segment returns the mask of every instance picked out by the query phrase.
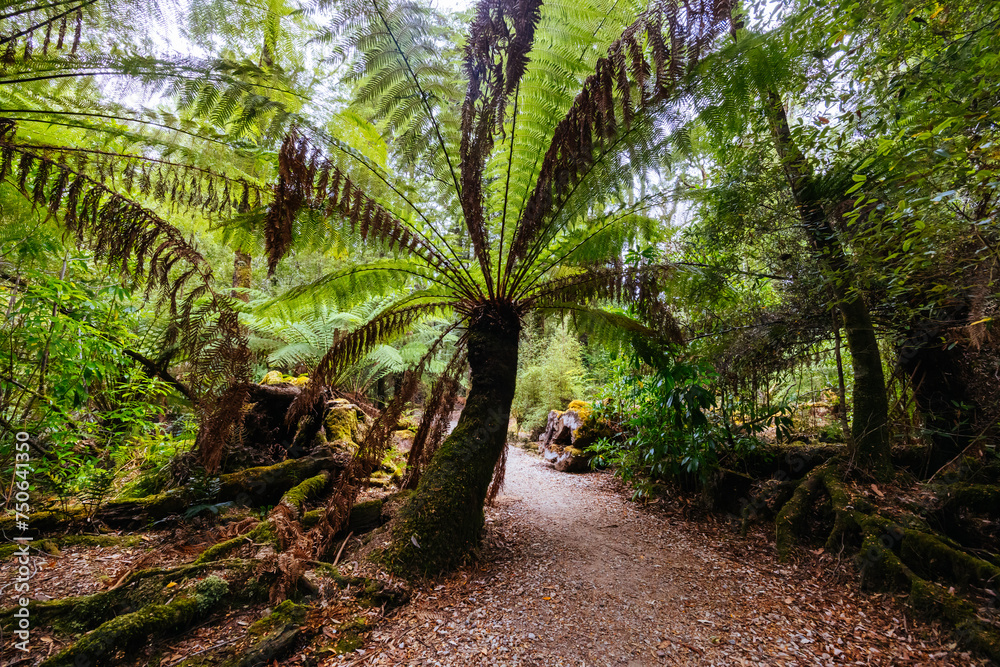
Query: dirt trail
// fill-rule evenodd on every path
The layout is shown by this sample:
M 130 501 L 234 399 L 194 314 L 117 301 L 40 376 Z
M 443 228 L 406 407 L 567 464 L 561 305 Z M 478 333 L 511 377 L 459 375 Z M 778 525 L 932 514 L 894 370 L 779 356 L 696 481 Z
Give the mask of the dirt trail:
M 906 623 L 894 598 L 857 593 L 850 571 L 833 572 L 837 558 L 828 555 L 804 566 L 777 565 L 763 541 L 741 540 L 725 531 L 709 535 L 661 510 L 650 510 L 629 501 L 610 474 L 573 475 L 556 472 L 532 454 L 510 448 L 505 491 L 487 514 L 489 528 L 482 562 L 417 591 L 414 601 L 378 629 L 364 654 L 348 658 L 354 665 L 833 665 L 846 664 L 919 665 L 968 665 L 977 663 L 953 649 L 948 638 L 933 627 Z

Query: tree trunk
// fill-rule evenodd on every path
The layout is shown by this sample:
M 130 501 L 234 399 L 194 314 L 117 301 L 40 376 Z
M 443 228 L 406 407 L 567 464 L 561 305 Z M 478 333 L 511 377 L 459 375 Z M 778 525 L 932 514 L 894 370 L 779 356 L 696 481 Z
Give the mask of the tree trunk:
M 232 284 L 233 288 L 238 288 L 233 290 L 233 296 L 244 302 L 249 302 L 251 296 L 246 292 L 251 286 L 251 265 L 252 259 L 250 254 L 241 250 L 237 250 L 234 254 L 234 268 Z
M 933 446 L 929 461 L 928 473 L 935 471 L 967 449 L 976 438 L 980 412 L 978 403 L 970 393 L 964 374 L 966 349 L 961 345 L 950 346 L 943 342 L 944 328 L 927 321 L 915 327 L 910 336 L 898 346 L 898 362 L 901 369 L 909 376 L 917 407 L 922 416 Z
M 811 167 L 792 138 L 784 107 L 776 93 L 767 90 L 766 107 L 776 148 L 783 165 L 799 211 L 802 227 L 822 264 L 829 272 L 843 322 L 848 346 L 851 353 L 854 373 L 853 403 L 854 413 L 851 428 L 853 461 L 858 467 L 881 479 L 887 478 L 892 471 L 888 433 L 888 403 L 880 353 L 869 309 L 860 292 L 849 285 L 850 264 L 835 230 L 828 219 Z
M 483 507 L 495 467 L 506 444 L 507 428 L 516 380 L 520 323 L 514 313 L 497 314 L 495 310 L 492 317 L 481 317 L 469 327 L 468 358 L 471 370 L 471 389 L 457 425 L 435 454 L 423 475 L 413 496 L 400 512 L 392 532 L 392 542 L 384 554 L 386 565 L 400 573 L 435 573 L 454 567 L 477 545 L 484 523 Z

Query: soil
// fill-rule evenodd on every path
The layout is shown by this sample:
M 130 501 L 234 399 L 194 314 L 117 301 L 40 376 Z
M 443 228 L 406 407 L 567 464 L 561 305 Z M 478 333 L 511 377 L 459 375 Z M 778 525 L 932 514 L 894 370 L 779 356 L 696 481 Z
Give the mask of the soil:
M 686 521 L 674 510 L 631 502 L 622 486 L 608 473 L 569 474 L 556 472 L 536 456 L 512 447 L 509 452 L 505 490 L 487 512 L 488 532 L 479 561 L 447 577 L 418 586 L 412 602 L 383 623 L 363 650 L 337 660 L 352 665 L 915 665 L 984 665 L 958 650 L 941 628 L 906 620 L 899 599 L 859 592 L 850 563 L 818 549 L 798 564 L 778 564 L 767 535 L 739 538 L 730 527 L 710 520 Z
M 334 642 L 338 625 L 362 616 L 372 630 L 359 650 L 340 656 L 322 655 L 304 644 L 277 663 L 304 667 L 416 665 L 590 666 L 721 665 L 986 665 L 958 650 L 947 632 L 933 624 L 917 624 L 905 618 L 900 598 L 858 591 L 857 573 L 845 555 L 802 550 L 798 562 L 779 564 L 774 555 L 773 536 L 760 532 L 741 539 L 727 521 L 689 510 L 693 505 L 680 496 L 645 505 L 629 500 L 629 492 L 608 472 L 569 474 L 555 471 L 538 456 L 513 447 L 509 449 L 506 488 L 487 512 L 487 533 L 477 560 L 447 576 L 416 585 L 410 602 L 394 612 L 379 607 L 359 609 L 348 592 L 322 581 L 320 597 L 305 600 L 312 608 L 308 623 Z M 38 553 L 33 560 L 32 597 L 40 600 L 104 590 L 136 569 L 184 564 L 220 538 L 219 529 L 196 520 L 176 529 L 144 533 L 136 546 L 67 547 L 57 556 Z M 162 638 L 130 656 L 125 664 L 179 665 L 185 658 L 204 656 L 207 664 L 220 664 L 225 652 L 242 651 L 249 641 L 244 630 L 269 612 L 261 604 L 217 613 L 182 635 Z M 65 646 L 70 638 L 33 627 L 31 655 L 15 654 L 8 635 L 0 649 L 0 664 L 34 665 Z M 369 574 L 371 567 L 347 549 L 339 568 L 346 574 Z M 0 562 L 0 595 L 9 600 L 16 562 Z

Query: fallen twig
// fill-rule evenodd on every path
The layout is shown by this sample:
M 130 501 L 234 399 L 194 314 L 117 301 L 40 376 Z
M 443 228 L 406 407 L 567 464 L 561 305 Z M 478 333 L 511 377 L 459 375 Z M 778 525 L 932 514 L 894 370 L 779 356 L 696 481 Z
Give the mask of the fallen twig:
M 353 535 L 353 531 L 351 531 L 345 539 L 341 545 L 338 551 L 332 564 L 333 567 L 335 567 L 339 561 L 344 549 L 346 544 Z

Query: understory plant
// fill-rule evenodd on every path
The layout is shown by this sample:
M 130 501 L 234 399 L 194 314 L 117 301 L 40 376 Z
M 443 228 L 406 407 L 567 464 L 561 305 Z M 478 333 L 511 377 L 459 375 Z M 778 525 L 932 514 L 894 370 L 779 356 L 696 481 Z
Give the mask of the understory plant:
M 746 442 L 734 442 L 726 437 L 726 430 L 712 411 L 716 404 L 716 397 L 710 388 L 716 374 L 707 362 L 686 358 L 676 346 L 655 349 L 637 341 L 636 350 L 613 361 L 612 380 L 600 390 L 600 399 L 595 402 L 595 413 L 598 419 L 614 425 L 625 433 L 618 439 L 602 438 L 589 448 L 594 466 L 612 466 L 623 480 L 634 484 L 636 498 L 648 495 L 656 480 L 703 480 L 719 463 L 721 455 L 733 445 L 746 446 Z

